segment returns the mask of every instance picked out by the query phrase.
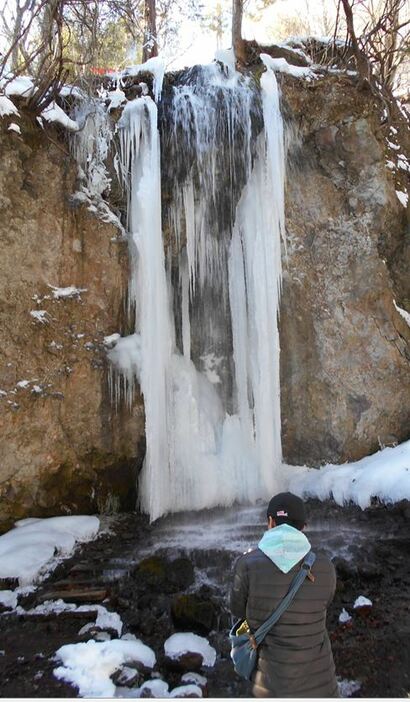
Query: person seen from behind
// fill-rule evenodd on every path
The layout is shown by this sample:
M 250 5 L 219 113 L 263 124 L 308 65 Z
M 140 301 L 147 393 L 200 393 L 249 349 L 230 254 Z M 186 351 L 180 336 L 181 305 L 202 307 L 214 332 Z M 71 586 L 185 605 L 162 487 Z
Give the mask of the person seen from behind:
M 332 651 L 326 627 L 326 613 L 335 593 L 336 577 L 334 566 L 326 556 L 318 554 L 314 564 L 292 602 L 269 632 L 258 649 L 258 660 L 252 679 L 254 697 L 312 698 L 339 697 Z M 230 595 L 230 608 L 234 617 L 246 620 L 251 633 L 267 620 L 283 599 L 311 546 L 303 531 L 306 524 L 305 506 L 301 499 L 291 493 L 280 493 L 272 498 L 267 508 L 268 528 L 256 548 L 240 557 L 235 563 L 233 584 Z

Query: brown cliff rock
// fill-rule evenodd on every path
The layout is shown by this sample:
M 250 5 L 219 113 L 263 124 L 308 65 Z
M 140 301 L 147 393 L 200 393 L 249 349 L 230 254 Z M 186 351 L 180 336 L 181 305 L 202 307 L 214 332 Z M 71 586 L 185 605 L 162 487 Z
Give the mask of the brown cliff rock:
M 22 136 L 7 131 L 7 119 L 0 120 L 0 239 L 1 243 L 0 310 L 1 361 L 0 378 L 0 430 L 1 442 L 0 487 L 0 525 L 6 529 L 13 520 L 21 517 L 90 512 L 135 507 L 136 479 L 143 452 L 144 416 L 141 399 L 137 397 L 132 413 L 122 409 L 116 412 L 109 400 L 107 364 L 103 337 L 121 330 L 128 275 L 127 246 L 114 226 L 99 221 L 83 206 L 73 207 L 68 198 L 75 189 L 75 169 L 58 136 L 48 129 L 51 142 L 37 125 L 21 118 Z M 55 298 L 50 286 L 63 288 L 74 286 L 84 292 L 65 298 Z

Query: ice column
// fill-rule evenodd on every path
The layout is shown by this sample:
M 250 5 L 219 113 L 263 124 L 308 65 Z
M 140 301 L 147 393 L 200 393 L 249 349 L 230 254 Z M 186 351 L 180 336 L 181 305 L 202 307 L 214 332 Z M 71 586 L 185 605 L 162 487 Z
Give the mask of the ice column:
M 133 266 L 131 292 L 136 312 L 135 352 L 140 356 L 139 379 L 144 398 L 146 422 L 146 454 L 139 491 L 142 501 L 142 510 L 158 516 L 159 507 L 168 501 L 163 493 L 167 491 L 170 458 L 168 442 L 169 432 L 169 372 L 173 335 L 173 331 L 170 313 L 161 226 L 160 159 L 156 104 L 148 97 L 135 99 L 127 104 L 118 125 L 120 132 L 122 171 L 128 190 L 128 228 L 133 250 L 132 261 Z

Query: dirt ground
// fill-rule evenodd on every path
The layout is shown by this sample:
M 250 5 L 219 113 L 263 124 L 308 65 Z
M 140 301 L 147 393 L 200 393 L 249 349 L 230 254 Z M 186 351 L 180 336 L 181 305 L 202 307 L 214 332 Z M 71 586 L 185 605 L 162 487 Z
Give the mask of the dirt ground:
M 333 504 L 310 501 L 309 508 L 327 519 L 348 521 L 357 528 L 371 526 L 371 538 L 360 546 L 350 545 L 355 557 L 351 560 L 336 557 L 335 562 L 338 575 L 337 593 L 328 613 L 328 628 L 331 638 L 338 678 L 360 682 L 360 689 L 353 693 L 353 697 L 408 697 L 410 690 L 410 586 L 409 570 L 410 550 L 410 509 L 408 501 L 391 508 L 375 506 L 363 512 L 359 508 L 351 507 L 342 509 Z M 113 518 L 110 523 L 111 532 L 80 548 L 73 557 L 63 562 L 46 582 L 20 603 L 25 611 L 51 596 L 54 600 L 65 590 L 67 602 L 76 589 L 94 588 L 101 602 L 105 591 L 104 606 L 119 613 L 124 623 L 124 630 L 133 633 L 156 651 L 158 662 L 157 668 L 172 686 L 178 685 L 180 673 L 167 669 L 161 650 L 164 639 L 176 630 L 171 614 L 172 599 L 184 583 L 175 581 L 174 587 L 164 591 L 160 581 L 145 585 L 135 578 L 135 569 L 138 565 L 136 545 L 153 535 L 155 528 L 139 515 L 129 514 Z M 89 639 L 77 635 L 83 624 L 96 620 L 92 613 L 68 613 L 32 617 L 28 615 L 4 612 L 0 617 L 0 697 L 77 697 L 79 691 L 53 677 L 53 669 L 58 665 L 53 658 L 58 648 L 65 644 Z M 201 588 L 202 598 L 209 597 L 217 617 L 209 626 L 208 640 L 218 651 L 217 663 L 211 671 L 201 671 L 208 678 L 208 697 L 237 697 L 250 696 L 250 689 L 233 673 L 226 636 L 230 618 L 226 606 L 226 593 L 208 585 Z M 358 594 L 364 595 L 374 603 L 370 609 L 353 612 L 352 605 Z M 338 619 L 343 606 L 353 614 L 352 622 L 340 625 Z M 226 570 L 229 565 L 226 554 L 215 558 L 220 568 Z

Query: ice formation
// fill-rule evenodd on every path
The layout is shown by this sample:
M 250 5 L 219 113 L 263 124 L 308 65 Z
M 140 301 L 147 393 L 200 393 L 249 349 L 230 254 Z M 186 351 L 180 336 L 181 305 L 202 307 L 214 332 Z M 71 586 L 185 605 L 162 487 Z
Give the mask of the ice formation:
M 127 103 L 118 124 L 121 147 L 119 171 L 128 192 L 128 227 L 131 257 L 130 308 L 135 314 L 135 334 L 118 340 L 108 354 L 118 372 L 111 383 L 116 396 L 124 389 L 130 403 L 136 379 L 140 384 L 145 403 L 147 451 L 139 488 L 142 509 L 154 520 L 167 512 L 253 501 L 279 488 L 281 457 L 279 383 L 279 341 L 277 323 L 281 273 L 280 250 L 284 227 L 284 148 L 278 89 L 274 73 L 269 64 L 261 80 L 262 98 L 252 82 L 215 64 L 187 72 L 184 80 L 173 88 L 172 98 L 161 114 L 172 157 L 173 197 L 169 225 L 173 238 L 166 257 L 162 238 L 160 148 L 157 107 L 147 95 Z M 219 365 L 210 374 L 209 360 Z

